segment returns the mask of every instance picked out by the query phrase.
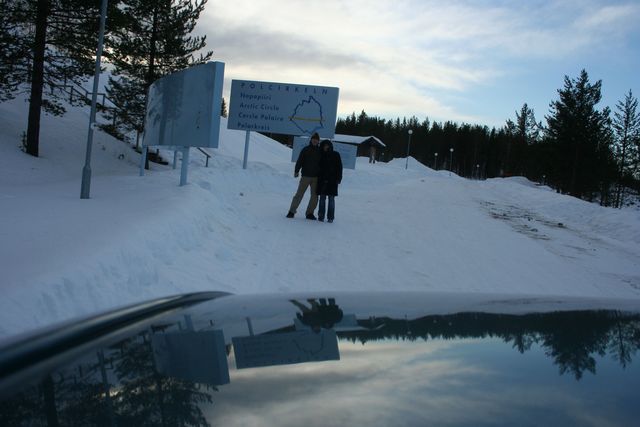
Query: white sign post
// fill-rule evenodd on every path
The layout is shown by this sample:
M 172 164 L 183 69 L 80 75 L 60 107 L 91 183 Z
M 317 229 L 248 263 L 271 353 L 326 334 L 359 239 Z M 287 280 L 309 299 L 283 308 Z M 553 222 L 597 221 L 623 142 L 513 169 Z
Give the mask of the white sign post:
M 233 80 L 232 85 L 229 106 L 228 129 L 246 130 L 245 146 L 243 168 L 247 166 L 250 132 L 255 131 L 294 135 L 305 135 L 310 136 L 316 132 L 322 137 L 327 138 L 334 137 L 339 89 L 335 87 L 314 86 L 284 83 L 238 80 Z
M 152 334 L 151 341 L 155 366 L 158 372 L 164 375 L 188 381 L 216 386 L 230 383 L 223 330 L 192 331 L 188 329 L 187 331 Z
M 180 186 L 187 184 L 189 147 L 200 147 L 217 148 L 219 143 L 220 111 L 224 74 L 224 62 L 210 62 L 176 72 L 158 80 L 150 86 L 147 101 L 140 175 L 144 175 L 144 165 L 146 158 L 147 147 L 158 146 L 168 150 L 183 151 Z
M 250 132 L 248 129 L 246 132 L 245 140 L 245 144 L 243 160 L 243 169 L 247 169 L 247 164 L 249 147 L 250 139 Z
M 307 330 L 273 334 L 256 335 L 240 337 L 233 337 L 232 340 L 237 369 L 282 365 L 333 360 L 340 360 L 336 331 L 323 329 L 318 332 Z
M 332 141 L 333 149 L 340 154 L 343 167 L 349 169 L 355 169 L 357 153 L 357 145 L 348 144 Z M 295 163 L 297 160 L 302 149 L 309 144 L 310 139 L 307 137 L 295 137 L 293 143 L 291 162 Z

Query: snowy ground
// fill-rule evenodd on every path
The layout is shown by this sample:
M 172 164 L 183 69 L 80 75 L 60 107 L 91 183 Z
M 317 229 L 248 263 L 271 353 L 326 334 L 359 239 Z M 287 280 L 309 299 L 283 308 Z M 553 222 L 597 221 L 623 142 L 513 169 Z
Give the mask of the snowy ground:
M 259 134 L 252 135 L 249 168 L 241 168 L 245 132 L 221 130 L 221 148 L 214 150 L 209 168 L 204 168 L 204 156 L 192 151 L 189 186 L 178 187 L 179 172 L 156 164 L 144 177 L 138 177 L 138 155 L 123 144 L 100 132 L 95 135 L 91 200 L 79 200 L 80 181 L 87 131 L 88 109 L 74 108 L 63 118 L 43 116 L 40 159 L 19 152 L 20 135 L 26 127 L 27 105 L 22 99 L 0 104 L 0 264 L 2 271 L 0 310 L 0 337 L 68 318 L 168 294 L 206 290 L 252 293 L 339 290 L 357 291 L 410 290 L 611 297 L 640 299 L 640 213 L 602 208 L 534 185 L 523 178 L 471 181 L 424 167 L 411 159 L 408 171 L 403 160 L 372 165 L 359 160 L 356 171 L 346 170 L 336 206 L 335 224 L 306 221 L 300 213 L 294 220 L 284 218 L 298 181 L 292 177 L 291 150 Z

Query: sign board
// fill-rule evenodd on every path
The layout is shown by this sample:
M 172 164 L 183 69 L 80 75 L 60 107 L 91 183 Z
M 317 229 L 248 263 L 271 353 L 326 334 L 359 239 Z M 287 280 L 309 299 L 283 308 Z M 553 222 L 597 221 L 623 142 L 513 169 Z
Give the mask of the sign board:
M 269 334 L 232 338 L 237 369 L 323 361 L 340 360 L 336 333 L 332 330 L 323 329 L 316 333 L 310 330 L 273 334 Z
M 171 377 L 203 384 L 216 385 L 228 384 L 230 381 L 223 332 L 219 329 L 209 331 L 185 331 L 169 333 L 159 333 L 152 335 L 152 345 L 154 359 L 157 371 L 161 374 Z
M 344 168 L 355 169 L 357 153 L 357 147 L 356 145 L 340 143 L 332 141 L 333 149 L 340 154 L 342 163 Z M 292 153 L 292 157 L 291 161 L 295 163 L 296 162 L 301 151 L 305 146 L 309 144 L 309 137 L 295 137 L 293 142 Z
M 317 131 L 321 137 L 328 138 L 334 136 L 336 120 L 339 89 L 335 87 L 316 86 L 282 83 L 239 80 L 232 80 L 232 84 L 229 104 L 228 129 L 265 132 L 294 135 L 311 135 Z
M 203 147 L 217 148 L 219 140 L 220 120 L 220 113 L 224 73 L 224 62 L 210 62 L 176 72 L 158 80 L 150 86 L 147 101 L 143 146 Z

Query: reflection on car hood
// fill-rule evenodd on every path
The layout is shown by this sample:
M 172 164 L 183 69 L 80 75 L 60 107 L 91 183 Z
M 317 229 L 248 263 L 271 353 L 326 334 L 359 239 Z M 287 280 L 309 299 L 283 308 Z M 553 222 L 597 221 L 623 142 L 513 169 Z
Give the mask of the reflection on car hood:
M 430 293 L 324 293 L 318 294 L 227 296 L 146 318 L 85 345 L 83 351 L 65 359 L 64 352 L 50 356 L 58 361 L 13 374 L 14 382 L 0 382 L 0 425 L 368 425 L 444 425 L 599 424 L 632 425 L 640 415 L 636 394 L 640 386 L 640 372 L 634 359 L 640 346 L 640 301 Z M 16 386 L 15 375 L 28 375 L 32 383 Z

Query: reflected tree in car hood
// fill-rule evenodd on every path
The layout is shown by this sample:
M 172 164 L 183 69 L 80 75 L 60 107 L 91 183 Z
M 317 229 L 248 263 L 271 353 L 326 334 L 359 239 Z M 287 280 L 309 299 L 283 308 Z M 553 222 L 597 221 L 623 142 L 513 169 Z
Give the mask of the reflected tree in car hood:
M 118 425 L 152 426 L 161 425 L 209 426 L 201 410 L 201 403 L 212 403 L 212 396 L 206 389 L 202 391 L 200 386 L 192 382 L 160 375 L 155 369 L 151 344 L 149 333 L 145 332 L 131 339 L 119 343 L 119 348 L 111 353 L 110 358 L 114 366 L 114 370 L 118 379 L 119 386 L 114 396 L 114 410 Z M 216 389 L 211 386 L 201 386 L 212 390 Z
M 365 343 L 372 340 L 391 339 L 413 340 L 499 337 L 522 353 L 529 350 L 533 344 L 538 344 L 559 368 L 560 374 L 572 373 L 578 381 L 586 371 L 596 374 L 595 354 L 602 356 L 609 354 L 624 368 L 630 363 L 640 346 L 640 316 L 611 311 L 574 311 L 521 315 L 474 313 L 463 313 L 447 315 L 431 315 L 412 320 L 403 319 L 375 318 L 363 320 L 357 322 L 367 330 L 340 332 L 339 337 L 356 342 Z

